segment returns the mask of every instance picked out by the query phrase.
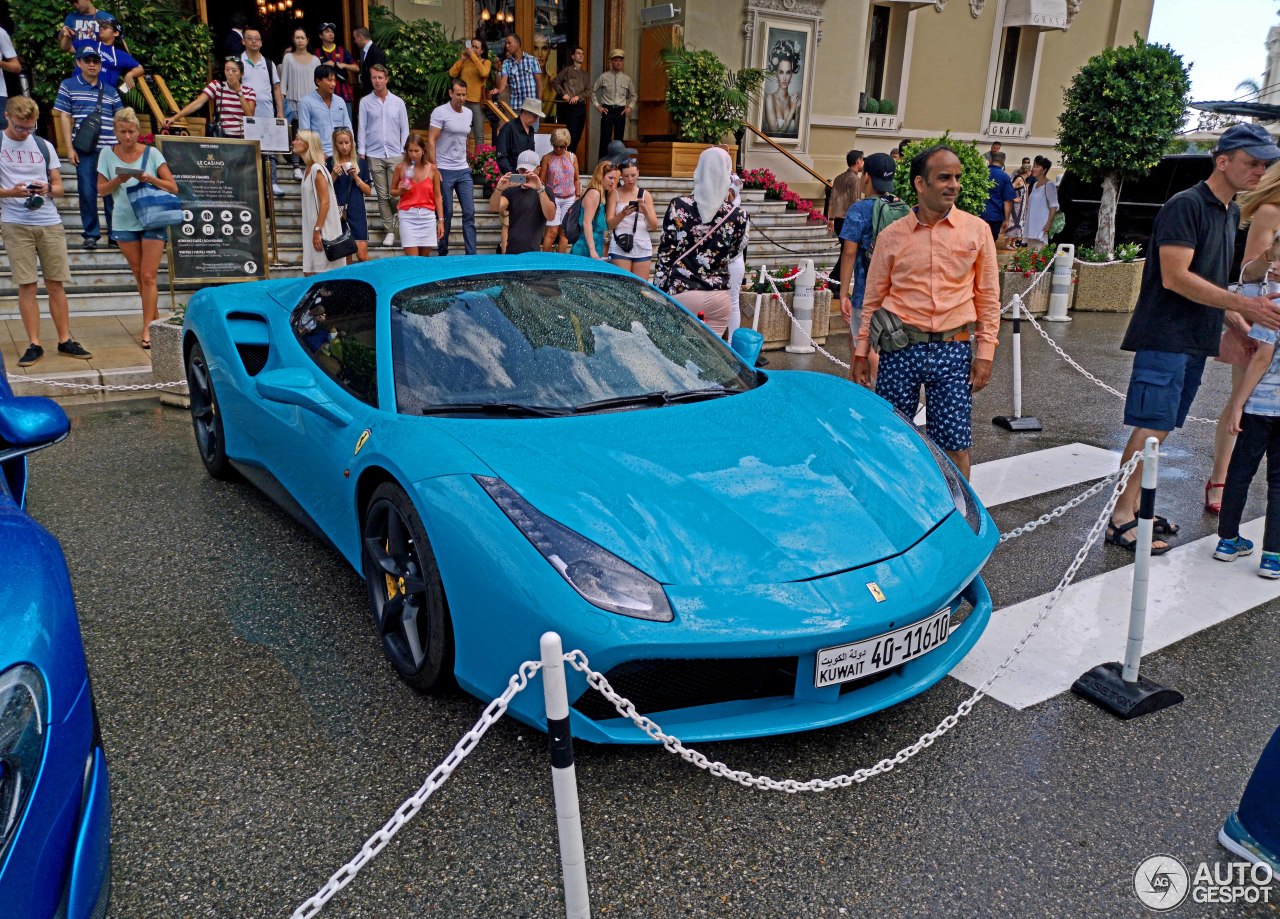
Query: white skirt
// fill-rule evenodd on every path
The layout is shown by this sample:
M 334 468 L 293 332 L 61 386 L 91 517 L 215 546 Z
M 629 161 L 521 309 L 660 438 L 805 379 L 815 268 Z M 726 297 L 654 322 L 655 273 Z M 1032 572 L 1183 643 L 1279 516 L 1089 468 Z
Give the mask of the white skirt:
M 438 243 L 437 234 L 437 220 L 435 211 L 429 208 L 411 208 L 399 211 L 399 225 L 402 248 L 422 248 L 435 249 Z

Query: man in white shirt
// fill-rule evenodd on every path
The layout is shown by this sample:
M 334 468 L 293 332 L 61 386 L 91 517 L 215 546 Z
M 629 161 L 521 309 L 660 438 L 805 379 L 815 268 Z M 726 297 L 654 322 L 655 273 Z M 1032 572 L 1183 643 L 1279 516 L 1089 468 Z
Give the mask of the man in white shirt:
M 261 53 L 262 43 L 261 32 L 252 28 L 246 28 L 243 35 L 246 50 L 241 57 L 243 68 L 242 83 L 253 90 L 256 97 L 255 119 L 272 119 L 283 116 L 283 103 L 279 73 L 274 62 Z M 272 191 L 276 197 L 283 197 L 284 191 L 277 181 L 276 158 L 268 154 L 267 158 L 270 168 Z
M 65 285 L 70 279 L 65 230 L 54 200 L 63 196 L 59 159 L 53 145 L 34 135 L 40 109 L 34 100 L 20 95 L 6 101 L 7 126 L 0 136 L 0 232 L 18 294 L 19 312 L 30 343 L 18 363 L 23 367 L 36 363 L 45 355 L 40 343 L 37 286 L 42 271 L 49 300 L 49 308 L 59 342 L 56 350 L 63 356 L 87 359 L 92 355 L 71 337 Z
M 4 129 L 7 125 L 4 109 L 8 100 L 6 83 L 4 73 L 21 74 L 21 64 L 9 34 L 6 30 L 0 27 L 0 130 Z
M 467 162 L 467 143 L 472 127 L 472 112 L 465 107 L 467 83 L 455 77 L 451 82 L 448 102 L 434 109 L 431 114 L 428 140 L 429 152 L 440 173 L 444 228 L 444 236 L 439 240 L 438 250 L 440 255 L 447 255 L 453 212 L 453 194 L 455 189 L 461 206 L 464 244 L 467 255 L 476 255 L 476 234 L 472 175 Z
M 369 69 L 373 92 L 361 99 L 359 105 L 357 154 L 367 160 L 374 183 L 379 211 L 385 236 L 382 245 L 389 248 L 395 245 L 395 213 L 389 192 L 395 167 L 403 161 L 404 148 L 409 132 L 407 109 L 402 99 L 388 90 L 388 70 L 383 64 L 375 64 Z

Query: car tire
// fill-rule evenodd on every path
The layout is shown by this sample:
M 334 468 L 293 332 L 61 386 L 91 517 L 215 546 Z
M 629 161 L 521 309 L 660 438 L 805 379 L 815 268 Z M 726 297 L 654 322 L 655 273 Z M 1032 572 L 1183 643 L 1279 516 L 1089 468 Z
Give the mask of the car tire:
M 187 358 L 186 369 L 191 414 L 198 452 L 207 471 L 214 479 L 227 480 L 235 478 L 235 472 L 226 455 L 224 428 L 211 374 L 201 344 L 195 342 Z
M 447 602 L 439 570 L 419 514 L 404 489 L 393 483 L 383 483 L 376 488 L 366 507 L 362 522 L 362 562 L 370 608 L 387 658 L 403 680 L 415 690 L 426 693 L 451 682 L 453 671 L 453 639 Z

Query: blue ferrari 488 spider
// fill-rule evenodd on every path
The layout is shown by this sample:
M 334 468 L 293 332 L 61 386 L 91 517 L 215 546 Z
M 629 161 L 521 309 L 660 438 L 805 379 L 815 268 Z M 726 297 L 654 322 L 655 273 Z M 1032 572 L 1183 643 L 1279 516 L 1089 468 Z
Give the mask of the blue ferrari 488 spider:
M 914 696 L 940 680 L 972 647 L 990 618 L 991 600 L 978 574 L 998 539 L 994 524 L 949 460 L 875 394 L 834 376 L 799 371 L 764 373 L 753 368 L 758 344 L 741 333 L 732 348 L 657 288 L 597 261 L 552 255 L 379 260 L 311 277 L 208 289 L 191 298 L 183 341 L 197 449 L 212 476 L 243 474 L 330 542 L 365 579 L 374 626 L 392 666 L 419 691 L 451 679 L 486 702 L 501 693 L 520 661 L 537 657 L 539 635 L 555 629 L 638 708 L 686 740 L 716 740 L 805 730 L 849 721 Z M 640 742 L 648 739 L 571 671 L 574 733 L 597 742 Z M 510 710 L 530 725 L 546 727 L 539 696 L 525 692 Z
M 70 429 L 66 415 L 56 403 L 44 398 L 14 397 L 0 359 L 0 916 L 22 919 L 100 919 L 106 914 L 110 892 L 110 803 L 107 772 L 73 595 L 63 554 L 57 540 L 26 514 L 27 454 L 62 440 Z

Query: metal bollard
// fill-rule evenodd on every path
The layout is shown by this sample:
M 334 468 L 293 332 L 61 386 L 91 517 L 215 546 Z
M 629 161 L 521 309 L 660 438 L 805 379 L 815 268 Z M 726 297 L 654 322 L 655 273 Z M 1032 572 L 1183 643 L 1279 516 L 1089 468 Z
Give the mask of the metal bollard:
M 1049 301 L 1049 309 L 1043 320 L 1053 322 L 1069 322 L 1068 309 L 1070 298 L 1071 275 L 1074 258 L 1074 246 L 1070 244 L 1060 244 L 1056 251 L 1051 280 L 1051 291 Z
M 546 632 L 540 639 L 542 670 L 555 804 L 565 895 L 566 919 L 590 919 L 589 892 L 574 762 L 561 636 L 554 632 Z
M 1126 721 L 1184 702 L 1182 693 L 1155 683 L 1139 674 L 1144 638 L 1154 526 L 1156 489 L 1158 477 L 1159 443 L 1155 437 L 1147 438 L 1143 452 L 1141 489 L 1129 627 L 1123 666 L 1117 662 L 1104 663 L 1087 672 L 1074 683 L 1071 690 Z
M 815 353 L 816 349 L 812 341 L 815 274 L 812 259 L 802 259 L 800 263 L 801 270 L 797 277 L 792 311 L 794 318 L 791 328 L 790 340 L 785 349 L 787 353 L 806 354 Z
M 1025 309 L 1020 294 L 1014 294 L 1009 307 L 1013 311 L 1012 328 L 1012 368 L 1013 390 L 1013 416 L 997 416 L 992 419 L 993 424 L 1011 432 L 1034 432 L 1043 430 L 1043 426 L 1035 417 L 1022 417 L 1022 389 L 1020 328 L 1022 314 Z

